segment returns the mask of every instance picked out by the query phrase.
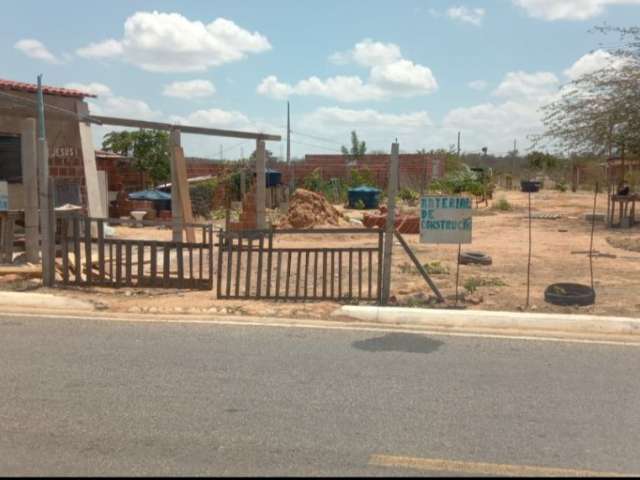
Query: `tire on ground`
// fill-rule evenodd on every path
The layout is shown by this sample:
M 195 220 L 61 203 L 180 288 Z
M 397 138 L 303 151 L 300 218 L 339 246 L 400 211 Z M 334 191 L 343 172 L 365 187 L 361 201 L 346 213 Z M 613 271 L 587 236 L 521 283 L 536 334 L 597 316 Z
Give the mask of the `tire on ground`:
M 585 285 L 570 283 L 559 283 L 548 286 L 545 292 L 545 301 L 552 304 L 562 306 L 588 306 L 594 304 L 596 296 L 595 291 L 590 287 Z
M 481 252 L 463 252 L 460 256 L 460 264 L 465 265 L 477 264 L 478 265 L 492 265 L 492 257 L 489 256 Z

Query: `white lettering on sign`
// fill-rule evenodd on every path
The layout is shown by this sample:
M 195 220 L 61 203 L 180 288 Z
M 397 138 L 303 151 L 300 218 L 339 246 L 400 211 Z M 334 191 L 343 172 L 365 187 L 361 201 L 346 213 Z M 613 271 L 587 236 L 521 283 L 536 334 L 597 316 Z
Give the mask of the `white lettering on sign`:
M 78 148 L 71 146 L 58 146 L 53 149 L 53 158 L 63 159 L 74 158 L 78 158 Z
M 434 244 L 468 244 L 472 242 L 472 198 L 461 196 L 451 196 L 434 195 L 421 198 L 421 216 L 420 221 L 421 243 Z

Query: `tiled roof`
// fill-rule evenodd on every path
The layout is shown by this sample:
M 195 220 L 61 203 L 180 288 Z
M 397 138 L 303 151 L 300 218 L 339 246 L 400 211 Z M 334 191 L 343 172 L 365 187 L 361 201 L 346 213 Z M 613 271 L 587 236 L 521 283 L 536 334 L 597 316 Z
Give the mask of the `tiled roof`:
M 67 97 L 82 98 L 87 97 L 96 98 L 96 95 L 77 90 L 58 87 L 43 86 L 43 93 L 49 95 L 53 95 Z M 37 85 L 3 79 L 0 79 L 0 89 L 5 90 L 9 90 L 33 93 L 37 92 Z

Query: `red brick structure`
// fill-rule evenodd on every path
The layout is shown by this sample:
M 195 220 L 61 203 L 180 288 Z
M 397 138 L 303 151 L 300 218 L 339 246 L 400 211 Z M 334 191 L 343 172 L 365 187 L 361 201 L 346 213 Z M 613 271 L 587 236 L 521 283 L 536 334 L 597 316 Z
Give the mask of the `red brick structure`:
M 379 187 L 386 188 L 389 174 L 390 155 L 384 154 L 376 154 L 366 155 L 360 160 L 351 163 L 344 155 L 306 155 L 303 161 L 292 162 L 290 169 L 286 164 L 281 162 L 271 162 L 268 167 L 283 172 L 283 182 L 288 183 L 294 173 L 297 184 L 318 169 L 325 180 L 332 178 L 348 179 L 351 169 L 369 169 L 373 174 Z M 401 154 L 399 158 L 399 181 L 401 187 L 410 187 L 418 190 L 422 182 L 426 182 L 442 177 L 445 173 L 445 157 L 423 154 Z

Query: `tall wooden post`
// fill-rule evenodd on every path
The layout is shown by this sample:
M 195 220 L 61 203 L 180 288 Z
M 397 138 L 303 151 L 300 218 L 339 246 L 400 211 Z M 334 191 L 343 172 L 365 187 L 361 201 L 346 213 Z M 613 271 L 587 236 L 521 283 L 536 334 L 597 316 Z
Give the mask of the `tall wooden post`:
M 171 180 L 171 197 L 172 223 L 173 233 L 172 238 L 174 242 L 178 242 L 182 241 L 183 213 L 182 205 L 178 188 L 177 160 L 176 155 L 176 147 L 181 147 L 181 135 L 179 130 L 172 130 L 170 134 L 169 148 L 170 154 Z
M 383 258 L 382 304 L 387 305 L 390 299 L 391 281 L 392 254 L 395 226 L 395 211 L 398 186 L 399 152 L 399 143 L 393 143 L 391 151 L 390 166 L 388 188 L 388 208 L 385 231 L 385 238 Z
M 38 78 L 37 107 L 38 112 L 37 127 L 38 140 L 37 145 L 37 159 L 39 178 L 39 194 L 41 237 L 42 265 L 42 278 L 44 287 L 52 287 L 55 279 L 54 262 L 55 259 L 53 255 L 55 246 L 54 229 L 52 218 L 53 204 L 50 191 L 48 149 L 46 138 L 45 120 L 44 111 L 44 99 L 42 89 L 42 77 L 41 74 Z
M 107 218 L 108 214 L 102 201 L 101 191 L 98 178 L 94 146 L 90 123 L 79 121 L 79 133 L 85 181 L 88 216 L 95 218 Z M 78 102 L 76 108 L 78 113 L 84 115 L 89 115 L 88 106 L 83 102 Z M 97 235 L 97 230 L 92 233 Z
M 25 220 L 25 248 L 27 261 L 31 263 L 38 263 L 40 260 L 40 251 L 39 242 L 40 238 L 39 225 L 38 200 L 38 180 L 36 136 L 36 121 L 32 118 L 23 119 L 21 133 L 21 153 L 24 194 Z
M 266 148 L 264 140 L 257 140 L 256 157 L 256 223 L 258 229 L 266 229 L 266 210 L 265 206 L 266 198 Z

